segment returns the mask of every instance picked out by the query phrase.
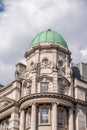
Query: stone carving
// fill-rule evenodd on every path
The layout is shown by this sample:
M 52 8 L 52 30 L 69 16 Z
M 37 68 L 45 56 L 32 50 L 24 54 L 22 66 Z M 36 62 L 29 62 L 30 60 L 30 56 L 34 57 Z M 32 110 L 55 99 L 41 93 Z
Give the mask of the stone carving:
M 26 70 L 23 74 L 23 78 L 26 79 L 30 78 L 29 77 L 29 73 L 30 74 L 29 70 Z
M 66 77 L 71 77 L 72 73 L 72 72 L 71 68 L 67 67 L 69 68 L 66 68 Z
M 7 106 L 12 104 L 13 102 L 14 104 L 14 101 L 6 97 L 3 97 L 1 101 L 0 99 L 0 110 L 4 108 L 4 107 L 8 107 Z

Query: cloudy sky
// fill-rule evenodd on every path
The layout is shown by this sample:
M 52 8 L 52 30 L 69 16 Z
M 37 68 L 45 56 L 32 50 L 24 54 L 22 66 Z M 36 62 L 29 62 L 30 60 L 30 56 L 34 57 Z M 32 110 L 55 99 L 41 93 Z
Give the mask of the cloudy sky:
M 24 55 L 25 51 L 27 51 L 29 47 L 29 45 L 32 39 L 38 33 L 49 28 L 61 34 L 67 42 L 68 46 L 72 53 L 73 63 L 83 62 L 87 62 L 87 0 L 0 0 L 0 84 L 8 85 L 14 78 L 15 65 L 19 62 L 24 62 L 25 60 Z

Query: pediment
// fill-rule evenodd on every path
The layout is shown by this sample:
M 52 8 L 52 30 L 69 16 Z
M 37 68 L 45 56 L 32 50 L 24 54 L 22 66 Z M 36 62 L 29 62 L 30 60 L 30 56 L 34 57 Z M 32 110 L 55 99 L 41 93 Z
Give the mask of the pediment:
M 38 77 L 38 81 L 44 81 L 44 82 L 48 81 L 52 81 L 53 79 L 53 77 L 46 75 L 42 75 Z
M 0 110 L 5 108 L 13 104 L 14 104 L 15 101 L 11 99 L 6 97 L 2 97 L 0 100 Z

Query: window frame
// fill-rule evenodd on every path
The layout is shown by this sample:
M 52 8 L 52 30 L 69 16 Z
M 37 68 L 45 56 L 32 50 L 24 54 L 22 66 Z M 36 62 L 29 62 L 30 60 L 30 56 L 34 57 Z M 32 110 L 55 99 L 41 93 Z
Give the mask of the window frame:
M 51 121 L 51 111 L 50 106 L 45 105 L 47 106 L 42 105 L 44 106 L 39 106 L 39 110 L 38 119 L 38 124 L 41 125 L 50 125 Z M 46 109 L 44 108 L 48 109 L 48 113 L 47 117 L 48 121 L 47 123 L 42 123 L 41 120 L 42 120 L 41 117 L 41 109 Z
M 10 116 L 6 117 L 5 118 L 0 120 L 0 127 L 2 128 L 6 128 L 4 129 L 8 130 L 9 126 L 9 122 Z
M 59 88 L 58 92 L 61 94 L 65 94 L 66 87 L 67 86 L 62 84 L 62 82 L 60 85 L 59 83 Z
M 68 115 L 66 108 L 62 107 L 58 107 L 57 112 L 57 117 L 58 127 L 62 127 L 60 128 L 65 127 L 67 128 L 68 124 L 67 120 L 68 118 L 67 119 Z M 58 114 L 59 110 L 64 111 L 64 114 L 59 116 L 59 112 Z
M 27 109 L 26 114 L 28 114 L 28 126 L 27 126 L 25 121 L 26 130 L 27 129 L 31 127 L 31 110 L 32 108 L 31 107 Z
M 87 91 L 85 94 L 85 100 L 87 103 Z
M 40 82 L 40 93 L 44 93 L 48 92 L 49 88 L 49 83 L 47 82 Z M 45 87 L 47 87 L 46 91 L 44 88 L 44 85 L 42 87 L 42 83 L 43 84 L 48 85 L 46 86 Z

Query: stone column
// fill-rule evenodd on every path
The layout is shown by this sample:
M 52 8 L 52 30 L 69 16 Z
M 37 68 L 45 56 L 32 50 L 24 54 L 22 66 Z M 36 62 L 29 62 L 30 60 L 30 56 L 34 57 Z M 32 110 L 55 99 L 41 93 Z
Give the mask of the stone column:
M 57 130 L 57 105 L 58 104 L 54 103 L 52 105 L 52 130 Z
M 36 118 L 36 106 L 37 105 L 33 104 L 32 105 L 31 118 L 31 130 L 36 130 L 36 121 L 37 123 Z
M 73 109 L 71 107 L 69 110 L 69 130 L 74 130 L 74 122 L 73 113 Z
M 25 110 L 21 110 L 20 117 L 20 129 L 18 130 L 24 130 L 25 128 Z

